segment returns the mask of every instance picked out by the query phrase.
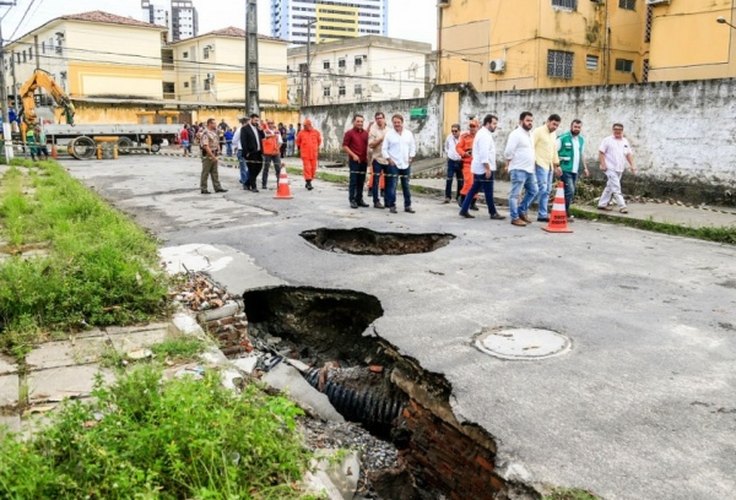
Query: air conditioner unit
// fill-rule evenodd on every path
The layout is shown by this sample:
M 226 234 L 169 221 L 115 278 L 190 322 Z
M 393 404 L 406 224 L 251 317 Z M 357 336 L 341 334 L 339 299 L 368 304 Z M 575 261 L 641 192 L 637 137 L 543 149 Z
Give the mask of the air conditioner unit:
M 646 0 L 647 5 L 667 4 L 671 3 L 670 2 L 670 0 Z
M 489 71 L 492 73 L 501 73 L 505 71 L 506 62 L 505 59 L 494 59 L 489 62 Z
M 449 7 L 450 1 L 451 0 L 438 0 L 438 7 L 440 8 L 444 8 Z

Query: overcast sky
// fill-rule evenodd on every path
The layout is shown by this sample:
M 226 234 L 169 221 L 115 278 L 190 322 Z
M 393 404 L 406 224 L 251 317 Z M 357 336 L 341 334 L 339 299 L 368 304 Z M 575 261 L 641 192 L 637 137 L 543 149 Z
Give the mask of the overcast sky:
M 72 14 L 95 10 L 102 10 L 124 16 L 130 16 L 140 19 L 141 13 L 140 0 L 16 0 L 16 5 L 8 11 L 8 7 L 0 7 L 0 12 L 7 14 L 2 22 L 2 34 L 6 40 L 15 38 L 41 25 L 50 19 L 66 14 Z M 389 36 L 430 43 L 434 46 L 436 42 L 436 0 L 389 0 Z M 244 27 L 245 0 L 193 0 L 199 14 L 200 25 L 199 30 L 200 34 L 228 26 Z M 270 23 L 269 14 L 270 0 L 258 0 L 259 18 L 259 33 L 270 35 Z M 28 15 L 19 26 L 24 13 L 30 5 Z

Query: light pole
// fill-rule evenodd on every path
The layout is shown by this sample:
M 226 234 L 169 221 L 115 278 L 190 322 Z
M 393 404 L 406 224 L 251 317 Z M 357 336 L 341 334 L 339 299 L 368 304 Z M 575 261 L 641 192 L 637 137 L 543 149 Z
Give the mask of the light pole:
M 307 106 L 311 106 L 311 29 L 312 25 L 317 24 L 317 19 L 313 19 L 307 22 L 307 63 L 306 80 L 306 84 Z
M 720 16 L 716 19 L 717 23 L 723 24 L 727 24 L 726 25 L 733 29 L 736 29 L 736 26 L 735 26 L 726 20 L 726 18 L 722 16 Z

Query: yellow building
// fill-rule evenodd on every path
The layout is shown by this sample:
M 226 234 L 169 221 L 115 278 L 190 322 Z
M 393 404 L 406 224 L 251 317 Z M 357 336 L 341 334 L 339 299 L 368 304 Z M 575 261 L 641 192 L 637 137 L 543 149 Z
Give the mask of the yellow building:
M 164 85 L 166 91 L 182 101 L 219 102 L 243 103 L 245 95 L 245 76 L 244 71 L 245 49 L 245 31 L 239 28 L 229 27 L 169 44 L 170 56 L 165 56 L 173 70 L 169 70 L 164 76 Z M 287 104 L 287 41 L 258 35 L 259 86 L 260 102 L 266 104 Z
M 736 25 L 736 6 L 733 0 L 706 0 L 668 1 L 664 0 L 651 5 L 651 42 L 648 56 L 649 66 L 649 81 L 664 81 L 721 78 L 736 77 L 736 30 L 727 24 Z M 727 23 L 717 24 L 718 17 L 723 18 Z
M 439 2 L 439 34 L 440 66 L 438 79 L 440 83 L 470 82 L 478 91 L 488 91 L 641 82 L 643 58 L 646 47 L 644 40 L 647 7 L 644 0 L 446 0 Z
M 59 85 L 72 97 L 107 96 L 155 99 L 163 98 L 162 85 L 161 43 L 167 28 L 100 11 L 62 16 L 50 21 L 15 40 L 7 46 L 5 64 L 8 71 L 8 95 L 14 95 L 13 78 L 17 89 L 28 79 L 36 68 L 41 68 L 52 74 Z
M 335 41 L 347 38 L 353 38 L 358 36 L 358 8 L 354 7 L 339 5 L 316 3 L 316 43 Z

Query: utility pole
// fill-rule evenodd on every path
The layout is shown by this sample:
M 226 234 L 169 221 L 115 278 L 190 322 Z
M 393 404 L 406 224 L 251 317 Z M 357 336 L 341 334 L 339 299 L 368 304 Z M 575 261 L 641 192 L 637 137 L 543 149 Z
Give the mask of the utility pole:
M 259 77 L 258 54 L 258 36 L 257 13 L 257 0 L 246 0 L 246 11 L 245 24 L 246 28 L 245 41 L 245 109 L 246 117 L 253 113 L 260 114 L 259 107 Z
M 12 127 L 9 121 L 8 98 L 7 92 L 5 54 L 4 41 L 2 33 L 2 22 L 4 15 L 0 19 L 0 95 L 2 114 L 2 126 L 4 150 L 6 161 L 13 158 L 12 135 Z M 0 1 L 0 6 L 14 6 L 16 1 Z
M 311 29 L 312 25 L 316 23 L 318 19 L 313 19 L 307 22 L 307 59 L 306 82 L 306 98 L 307 106 L 311 106 L 311 42 Z

